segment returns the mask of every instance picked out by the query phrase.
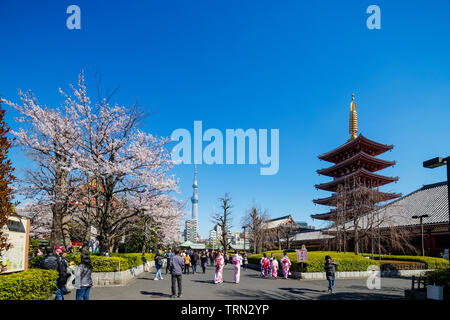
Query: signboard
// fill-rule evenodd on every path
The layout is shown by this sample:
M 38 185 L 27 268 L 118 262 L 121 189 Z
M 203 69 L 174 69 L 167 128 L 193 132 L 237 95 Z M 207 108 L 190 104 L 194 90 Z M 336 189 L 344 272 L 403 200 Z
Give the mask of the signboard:
M 2 259 L 3 263 L 7 265 L 6 270 L 2 273 L 7 273 L 21 271 L 26 271 L 28 268 L 28 259 L 29 219 L 23 217 L 13 216 L 8 218 L 7 224 L 3 227 L 4 233 L 8 239 L 7 242 L 12 245 L 7 251 L 3 253 Z
M 297 262 L 307 262 L 307 250 L 305 249 L 300 249 L 302 250 L 297 250 Z

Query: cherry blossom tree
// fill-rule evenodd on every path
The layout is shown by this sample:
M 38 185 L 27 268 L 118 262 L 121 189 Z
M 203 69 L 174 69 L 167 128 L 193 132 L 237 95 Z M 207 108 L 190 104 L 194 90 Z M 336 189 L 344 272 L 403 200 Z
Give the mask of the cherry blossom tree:
M 167 138 L 155 137 L 138 129 L 143 118 L 143 114 L 136 104 L 129 107 L 109 103 L 110 98 L 99 98 L 98 103 L 92 103 L 87 94 L 83 73 L 80 73 L 77 87 L 71 86 L 74 98 L 62 92 L 66 99 L 65 104 L 70 111 L 71 117 L 75 122 L 77 134 L 81 137 L 77 142 L 78 147 L 74 149 L 72 160 L 72 167 L 96 183 L 96 187 L 92 194 L 93 202 L 89 199 L 96 227 L 99 232 L 100 251 L 104 253 L 111 250 L 122 227 L 128 220 L 144 212 L 149 200 L 177 190 L 178 179 L 167 174 L 174 164 L 165 146 L 171 141 Z
M 53 109 L 41 106 L 31 92 L 19 93 L 23 105 L 5 101 L 22 115 L 17 120 L 24 126 L 14 133 L 17 138 L 18 143 L 37 164 L 37 168 L 30 168 L 22 182 L 22 191 L 29 197 L 50 204 L 52 215 L 52 230 L 51 243 L 55 245 L 62 236 L 66 247 L 71 247 L 69 225 L 71 219 L 85 225 L 87 231 L 93 225 L 99 232 L 100 252 L 105 253 L 110 251 L 124 231 L 127 223 L 139 214 L 151 215 L 161 233 L 161 239 L 170 239 L 170 233 L 166 234 L 162 227 L 177 225 L 171 217 L 182 215 L 174 201 L 163 201 L 159 204 L 171 210 L 146 210 L 150 202 L 177 191 L 178 180 L 167 172 L 175 165 L 165 147 L 171 141 L 167 138 L 156 137 L 141 131 L 139 127 L 144 116 L 136 104 L 130 107 L 109 103 L 111 96 L 104 98 L 99 97 L 97 103 L 92 103 L 88 96 L 83 71 L 79 74 L 77 86 L 70 86 L 73 95 L 66 94 L 61 88 L 59 91 L 65 99 L 63 105 Z M 172 221 L 171 225 L 165 222 Z M 89 231 L 86 237 L 88 242 Z
M 33 202 L 29 201 L 16 208 L 17 212 L 31 218 L 30 219 L 30 239 L 35 240 L 39 240 L 49 238 L 51 234 L 52 228 L 52 212 L 51 205 L 47 203 Z

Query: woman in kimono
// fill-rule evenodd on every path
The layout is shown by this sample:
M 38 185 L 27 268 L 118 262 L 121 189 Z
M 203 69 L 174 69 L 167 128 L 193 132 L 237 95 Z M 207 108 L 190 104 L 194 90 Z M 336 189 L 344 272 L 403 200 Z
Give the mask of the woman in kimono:
M 272 253 L 269 259 L 269 262 L 268 275 L 270 278 L 272 275 L 272 267 L 273 253 Z
M 279 266 L 278 262 L 276 258 L 272 252 L 272 268 L 271 266 L 272 274 L 272 278 L 277 279 L 277 277 Z
M 284 256 L 281 260 L 282 268 L 283 275 L 285 279 L 287 279 L 289 274 L 289 270 L 291 265 L 291 262 L 288 256 L 287 257 L 287 252 L 284 252 Z
M 223 279 L 222 274 L 223 276 L 224 259 L 221 252 L 219 251 L 215 260 L 215 272 L 214 283 L 223 283 Z
M 269 273 L 270 263 L 269 259 L 267 258 L 266 253 L 263 253 L 263 256 L 261 260 L 261 275 L 262 277 L 267 278 Z
M 240 279 L 240 270 L 242 262 L 242 258 L 237 251 L 233 256 L 232 261 L 232 262 L 234 269 L 234 280 L 236 284 L 239 283 Z

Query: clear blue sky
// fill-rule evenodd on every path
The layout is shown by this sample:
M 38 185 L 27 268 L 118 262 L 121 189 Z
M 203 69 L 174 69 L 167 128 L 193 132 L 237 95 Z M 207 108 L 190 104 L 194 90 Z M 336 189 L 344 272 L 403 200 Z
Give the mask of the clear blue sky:
M 101 74 L 105 91 L 121 85 L 114 99 L 121 104 L 132 104 L 138 97 L 141 107 L 154 112 L 147 120 L 144 129 L 156 135 L 169 136 L 176 128 L 186 128 L 192 132 L 194 120 L 202 120 L 204 129 L 216 128 L 225 133 L 225 129 L 252 128 L 280 129 L 280 166 L 278 174 L 270 176 L 259 175 L 260 165 L 199 165 L 199 218 L 200 236 L 205 237 L 212 226 L 211 213 L 218 208 L 218 197 L 229 191 L 233 199 L 234 230 L 238 230 L 242 216 L 253 202 L 268 210 L 271 217 L 290 214 L 296 219 L 322 228 L 326 223 L 310 219 L 311 214 L 326 212 L 327 207 L 312 204 L 313 199 L 328 196 L 327 192 L 316 190 L 313 185 L 330 180 L 314 172 L 330 164 L 316 159 L 318 155 L 345 143 L 348 138 L 348 119 L 351 94 L 356 94 L 360 133 L 371 139 L 396 146 L 392 152 L 384 153 L 383 158 L 397 161 L 397 165 L 380 173 L 400 177 L 399 182 L 382 189 L 407 194 L 423 185 L 445 180 L 445 169 L 422 169 L 422 161 L 433 157 L 450 155 L 450 1 L 264 1 L 258 0 L 236 1 L 202 0 L 192 1 L 5 1 L 0 2 L 0 36 L 2 47 L 0 54 L 0 93 L 2 97 L 18 102 L 17 89 L 31 89 L 43 104 L 55 105 L 62 100 L 56 88 L 75 83 L 79 69 L 85 69 L 91 95 L 96 96 L 94 72 Z M 181 179 L 179 199 L 188 201 L 192 193 L 193 165 L 180 165 L 172 171 Z M 75 3 L 81 7 L 81 30 L 67 30 L 66 25 L 66 7 Z M 381 30 L 369 30 L 366 26 L 366 7 L 376 3 L 381 9 Z M 29 164 L 18 150 L 10 153 L 18 174 Z M 7 122 L 13 128 L 17 128 L 12 110 L 7 107 Z

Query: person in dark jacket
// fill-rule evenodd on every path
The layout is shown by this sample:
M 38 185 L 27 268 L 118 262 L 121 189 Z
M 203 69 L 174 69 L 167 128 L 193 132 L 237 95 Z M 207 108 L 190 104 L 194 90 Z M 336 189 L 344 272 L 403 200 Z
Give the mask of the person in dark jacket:
M 203 273 L 205 273 L 207 264 L 208 262 L 208 257 L 206 252 L 204 251 L 203 250 L 200 257 L 201 265 Z
M 212 251 L 209 252 L 210 265 L 214 265 L 215 258 L 214 256 L 214 252 Z
M 194 250 L 191 256 L 192 270 L 194 274 L 196 273 L 196 269 L 199 258 L 199 256 L 197 252 L 197 251 Z
M 335 280 L 336 267 L 340 264 L 332 260 L 331 257 L 327 255 L 325 258 L 325 262 L 326 260 L 324 267 L 326 273 L 326 277 L 328 281 L 329 285 L 328 286 L 328 292 L 333 293 L 333 288 Z
M 40 265 L 39 265 L 41 269 L 52 270 L 57 270 L 58 268 L 58 256 L 54 252 L 52 247 L 49 246 L 45 248 L 45 256 L 40 261 Z
M 170 260 L 173 256 L 174 255 L 170 248 L 169 248 L 165 254 L 164 255 L 165 259 L 166 257 L 166 275 L 170 269 Z
M 63 248 L 58 245 L 55 249 L 55 253 L 52 248 L 53 247 L 47 246 L 45 252 L 46 250 L 46 255 L 40 262 L 40 269 L 54 270 L 58 271 L 59 276 L 56 282 L 57 289 L 56 294 L 54 300 L 64 300 L 63 294 L 64 294 L 66 282 L 70 274 L 69 274 L 66 266 L 59 254 L 63 252 Z
M 180 255 L 180 249 L 177 249 L 174 256 L 171 257 L 170 262 L 171 282 L 172 296 L 170 297 L 174 298 L 176 295 L 176 287 L 175 285 L 177 281 L 178 287 L 178 297 L 182 297 L 182 275 L 184 264 L 184 260 Z
M 90 294 L 90 290 L 93 284 L 92 277 L 92 272 L 93 268 L 89 254 L 81 254 L 81 262 L 75 274 L 75 287 L 77 288 L 76 293 L 76 300 L 89 300 Z

